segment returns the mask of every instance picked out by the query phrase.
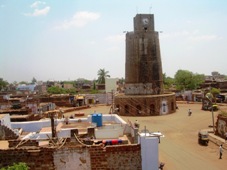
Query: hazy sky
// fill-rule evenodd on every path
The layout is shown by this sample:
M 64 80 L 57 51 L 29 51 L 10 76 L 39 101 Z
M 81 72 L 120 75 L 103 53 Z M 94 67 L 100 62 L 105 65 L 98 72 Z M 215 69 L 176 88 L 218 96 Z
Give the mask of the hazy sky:
M 163 72 L 168 76 L 173 77 L 177 70 L 182 69 L 191 71 L 195 73 L 210 75 L 212 71 L 218 71 L 219 73 L 227 75 L 227 0 L 115 0 L 49 0 L 43 1 L 21 0 L 0 0 L 0 77 L 9 82 L 18 81 L 31 81 L 34 76 L 38 80 L 75 80 L 79 78 L 83 78 L 92 80 L 97 78 L 97 73 L 99 69 L 103 69 L 107 70 L 112 78 L 118 78 L 125 77 L 125 36 L 124 31 L 133 31 L 133 18 L 137 14 L 145 14 L 149 13 L 154 14 L 155 20 L 155 30 L 163 32 L 159 34 Z

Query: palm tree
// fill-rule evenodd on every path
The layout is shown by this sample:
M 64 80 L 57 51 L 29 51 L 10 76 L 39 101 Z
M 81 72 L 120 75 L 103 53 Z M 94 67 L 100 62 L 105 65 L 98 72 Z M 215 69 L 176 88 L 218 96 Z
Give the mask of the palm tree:
M 105 84 L 105 78 L 110 77 L 110 75 L 108 75 L 109 71 L 105 71 L 105 69 L 99 69 L 98 74 L 98 78 L 97 82 L 100 84 Z

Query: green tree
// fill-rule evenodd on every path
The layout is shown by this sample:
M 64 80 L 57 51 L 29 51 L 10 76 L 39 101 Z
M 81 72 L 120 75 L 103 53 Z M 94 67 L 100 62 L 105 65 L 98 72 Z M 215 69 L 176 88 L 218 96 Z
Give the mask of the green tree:
M 71 88 L 71 89 L 64 90 L 67 92 L 65 93 L 72 94 L 77 94 L 77 92 L 75 88 Z
M 93 90 L 96 90 L 96 84 L 94 80 L 93 85 Z
M 211 88 L 210 93 L 212 94 L 214 102 L 216 103 L 217 101 L 216 102 L 217 98 L 216 99 L 217 95 L 221 94 L 220 93 L 220 90 L 216 88 Z
M 109 73 L 108 75 L 109 71 L 105 71 L 105 69 L 100 69 L 98 72 L 98 78 L 97 82 L 100 84 L 105 84 L 105 78 L 110 77 Z
M 53 87 L 49 87 L 47 90 L 48 93 L 53 94 L 66 94 L 67 93 L 65 89 L 63 88 L 62 88 L 55 86 L 51 86 Z
M 174 83 L 174 78 L 168 77 L 167 78 L 166 73 L 164 73 L 163 76 L 163 81 L 164 87 L 165 89 L 169 89 Z
M 1 168 L 0 170 L 29 170 L 29 168 L 26 163 L 20 162 L 19 163 L 15 163 L 11 166 L 9 166 L 6 168 Z
M 3 78 L 0 78 L 0 90 L 4 89 L 6 87 L 8 86 L 6 85 L 10 84 L 8 82 L 3 80 Z
M 205 76 L 201 74 L 195 74 L 187 70 L 178 70 L 175 75 L 174 77 L 175 79 L 175 84 L 177 89 L 180 90 L 193 90 L 197 88 L 203 83 L 205 79 L 204 78 Z
M 215 98 L 219 93 L 220 95 L 220 89 L 215 88 L 211 88 L 210 92 L 213 96 Z
M 32 83 L 33 84 L 35 84 L 37 81 L 33 76 Z
M 221 94 L 220 93 L 220 89 L 215 88 L 212 88 L 209 90 L 210 91 L 206 93 L 206 97 L 211 101 L 213 102 L 213 100 L 215 104 L 217 101 L 216 102 L 217 97 L 216 99 L 217 95 Z
M 20 81 L 22 82 L 19 82 L 19 84 L 26 84 L 27 86 L 28 82 L 24 81 Z
M 119 79 L 119 83 L 122 84 L 126 83 L 125 82 L 125 79 L 122 77 L 123 78 Z

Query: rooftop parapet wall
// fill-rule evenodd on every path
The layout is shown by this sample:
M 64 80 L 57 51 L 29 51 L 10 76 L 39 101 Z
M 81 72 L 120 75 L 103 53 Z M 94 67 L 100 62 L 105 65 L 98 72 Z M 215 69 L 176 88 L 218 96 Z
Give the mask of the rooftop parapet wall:
M 44 170 L 42 169 L 49 170 L 55 170 L 55 167 L 53 161 L 53 149 L 44 148 L 41 148 L 37 149 L 14 149 L 0 150 L 0 167 L 5 167 L 11 165 L 16 162 L 24 162 L 28 165 L 31 170 Z
M 124 145 L 112 146 L 108 146 L 103 148 L 100 146 L 93 146 L 90 148 L 91 164 L 91 168 L 92 170 L 119 169 L 133 169 L 140 170 L 142 169 L 141 160 L 141 149 L 140 145 L 134 144 L 136 145 Z
M 9 145 L 9 148 L 15 148 L 23 146 L 33 146 L 38 147 L 39 146 L 39 142 L 38 142 L 35 140 L 10 140 L 8 141 Z
M 12 124 L 12 128 L 17 129 L 22 129 L 26 132 L 31 132 L 24 136 L 23 139 L 47 139 L 47 135 L 51 136 L 51 127 L 50 129 L 51 124 L 50 119 L 45 119 L 47 120 L 39 121 L 17 122 L 13 122 Z M 88 118 L 72 119 L 69 120 L 69 125 L 70 127 L 65 126 L 67 127 L 61 126 L 65 124 L 64 119 L 56 119 L 58 130 L 57 129 L 58 137 L 66 138 L 71 136 L 71 129 L 77 129 L 77 126 L 80 126 L 80 123 L 78 123 L 78 120 L 82 121 L 81 122 L 81 127 L 83 123 L 87 125 L 85 126 L 92 126 L 91 117 L 92 116 L 88 116 Z M 127 123 L 121 118 L 117 115 L 116 114 L 112 114 L 110 115 L 102 115 L 103 121 L 112 124 L 112 128 L 113 127 L 116 129 L 120 130 L 121 134 L 123 133 L 123 128 L 125 133 L 129 132 L 127 127 Z M 105 125 L 107 126 L 100 128 L 102 129 L 110 127 L 111 125 Z M 102 133 L 102 130 L 98 131 Z M 42 132 L 41 129 L 44 128 Z
M 66 144 L 67 145 L 60 148 L 47 148 L 31 146 L 27 146 L 27 148 L 24 146 L 20 148 L 13 148 L 2 150 L 0 150 L 0 167 L 5 167 L 11 165 L 16 162 L 24 162 L 33 170 L 62 170 L 62 169 L 66 170 L 77 169 L 95 170 L 118 169 L 135 169 L 140 170 L 142 169 L 141 160 L 141 146 L 137 144 L 131 145 L 118 145 L 108 146 L 104 147 L 104 145 L 91 146 Z M 19 143 L 15 142 L 14 144 L 16 145 Z
M 90 155 L 89 151 L 87 147 L 77 146 L 79 147 L 62 148 L 64 149 L 56 150 L 53 154 L 54 160 L 55 170 L 70 170 L 74 169 L 77 170 L 84 169 L 89 170 L 91 166 L 90 163 Z

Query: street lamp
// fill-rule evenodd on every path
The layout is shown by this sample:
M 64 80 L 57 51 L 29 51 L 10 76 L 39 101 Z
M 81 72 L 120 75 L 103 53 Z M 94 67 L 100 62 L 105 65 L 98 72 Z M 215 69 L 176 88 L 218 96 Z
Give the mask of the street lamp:
M 213 129 L 213 133 L 215 133 L 214 124 L 214 117 L 213 108 L 213 104 L 212 100 L 213 96 L 211 93 L 207 93 L 206 96 L 206 97 L 209 101 L 211 105 L 212 117 Z

